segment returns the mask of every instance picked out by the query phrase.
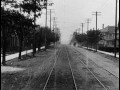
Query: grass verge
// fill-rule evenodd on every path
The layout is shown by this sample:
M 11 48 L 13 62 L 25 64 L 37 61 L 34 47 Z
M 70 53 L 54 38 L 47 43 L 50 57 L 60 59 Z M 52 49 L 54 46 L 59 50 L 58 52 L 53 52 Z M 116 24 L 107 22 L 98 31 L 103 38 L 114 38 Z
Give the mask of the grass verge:
M 27 56 L 22 56 L 23 59 L 21 60 L 16 59 L 18 58 L 8 61 L 7 64 L 8 66 L 12 66 L 17 67 L 26 68 L 26 70 L 18 72 L 13 72 L 1 73 L 1 90 L 40 90 L 44 85 L 44 83 L 48 75 L 52 65 L 53 65 L 54 61 L 53 55 L 54 53 L 54 48 L 49 49 L 48 51 L 44 52 L 45 51 L 37 52 L 37 53 L 35 57 L 33 57 L 30 55 L 26 57 Z

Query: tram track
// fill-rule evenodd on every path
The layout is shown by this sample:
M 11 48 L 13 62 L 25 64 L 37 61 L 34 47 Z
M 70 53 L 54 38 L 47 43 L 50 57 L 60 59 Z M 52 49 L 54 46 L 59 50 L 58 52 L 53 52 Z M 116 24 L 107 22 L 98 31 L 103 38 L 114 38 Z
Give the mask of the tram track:
M 60 50 L 57 56 L 56 57 L 55 63 L 54 64 L 47 79 L 43 89 L 41 90 L 78 90 L 76 85 L 74 76 L 71 65 L 68 54 L 66 47 L 64 47 L 66 46 L 62 47 L 62 49 Z M 64 59 L 67 61 L 64 61 L 68 63 L 68 67 L 67 68 L 69 69 L 66 70 L 67 74 L 67 75 L 63 72 L 58 73 L 60 72 L 56 72 L 54 71 L 56 66 L 57 61 L 59 60 L 61 60 L 57 58 L 61 56 L 58 55 L 62 54 L 61 55 L 63 54 L 63 51 L 60 51 L 63 50 L 64 50 L 64 53 L 66 53 L 66 57 L 63 56 L 63 57 L 67 59 Z M 53 88 L 51 85 L 52 89 L 49 88 L 49 85 L 50 87 L 49 82 L 53 81 L 54 81 L 55 85 L 54 83 Z M 69 88 L 71 89 L 66 89 L 71 86 L 72 88 L 73 89 Z M 53 80 L 52 81 L 52 77 L 54 77 L 54 79 L 55 79 L 57 80 Z M 67 72 L 67 70 L 69 71 L 71 72 Z M 53 72 L 54 74 L 55 72 L 55 76 L 52 75 L 54 75 Z M 63 86 L 58 85 L 60 84 Z M 70 82 L 72 83 L 68 83 L 69 82 Z M 61 77 L 60 75 L 61 73 Z M 68 84 L 72 84 L 70 85 Z M 59 81 L 60 80 L 62 81 Z
M 78 90 L 77 87 L 74 75 L 71 65 L 69 55 L 67 54 L 69 54 L 67 49 L 66 47 L 67 56 L 69 64 L 71 71 L 74 83 L 75 87 L 75 90 Z
M 115 74 L 104 68 L 99 66 L 99 67 L 103 69 L 109 73 L 116 78 L 119 79 L 119 77 L 115 75 Z M 91 60 L 88 60 L 96 64 L 97 67 L 98 65 L 96 63 Z M 79 53 L 80 53 L 76 48 L 75 50 Z M 82 55 L 86 57 L 86 56 L 82 54 Z
M 54 61 L 55 59 L 54 64 L 50 72 L 45 84 L 42 90 L 46 90 L 47 85 L 51 75 L 55 67 L 59 53 L 60 53 L 60 49 L 57 56 L 57 51 L 55 51 L 56 55 L 55 53 L 55 57 Z
M 79 86 L 83 88 L 78 88 L 80 87 L 77 85 L 80 85 L 76 77 L 76 75 L 75 68 L 73 68 L 77 66 L 73 66 L 74 64 L 73 65 L 74 61 L 74 58 L 70 58 L 72 57 L 70 51 L 67 49 L 70 49 L 66 46 L 62 46 L 64 47 L 59 47 L 62 49 L 58 51 L 58 54 L 56 54 L 56 58 L 53 66 L 46 81 L 43 89 L 42 90 L 109 90 L 108 87 L 105 86 L 103 82 L 102 83 L 93 71 L 92 72 L 90 68 L 86 66 L 85 62 L 83 60 L 79 60 L 80 62 L 81 67 L 83 67 L 83 68 L 87 68 L 86 69 L 89 74 L 89 78 L 91 78 L 91 80 L 94 79 L 96 84 L 95 85 L 99 85 L 99 88 L 102 88 L 100 89 L 95 89 L 96 88 L 98 88 L 96 87 L 94 88 L 93 88 L 94 86 L 93 84 L 93 87 L 92 87 L 93 89 L 92 89 L 91 89 L 88 87 L 81 84 L 81 86 Z M 64 63 L 68 64 L 67 65 L 63 67 L 62 67 L 61 63 L 62 64 Z M 59 63 L 59 62 L 62 58 L 63 59 L 62 61 L 66 60 L 64 61 L 66 62 Z M 66 70 L 62 71 L 57 69 L 62 69 L 63 68 Z M 68 75 L 68 77 L 65 73 L 65 72 L 69 72 Z M 83 69 L 82 71 L 82 68 L 81 69 L 81 72 L 85 73 Z M 69 87 L 73 87 L 69 89 L 68 89 Z M 87 87 L 89 89 L 84 89 Z M 76 58 L 79 59 L 79 58 L 80 57 Z M 55 68 L 58 67 L 60 68 Z M 67 83 L 70 82 L 72 83 Z M 83 82 L 85 82 L 84 80 Z M 59 72 L 60 71 L 62 72 Z
M 105 84 L 104 86 L 104 82 L 103 84 L 102 81 L 95 75 L 97 74 L 93 74 L 95 73 L 91 70 L 89 69 L 92 69 L 87 66 L 85 61 L 80 59 L 80 57 L 76 58 L 79 59 L 79 60 L 86 68 L 92 75 L 99 83 L 104 89 L 105 90 L 109 90 L 107 86 Z M 108 70 L 102 67 L 101 67 L 91 60 L 89 60 L 89 63 L 93 64 L 91 63 L 93 63 L 99 68 L 103 69 L 104 70 L 117 79 L 119 79 L 119 77 L 118 77 L 112 73 Z M 74 49 L 75 51 L 76 52 L 80 54 L 81 54 L 80 51 L 79 51 L 76 49 Z M 85 54 L 84 57 L 86 57 Z M 83 55 L 83 54 L 82 53 L 82 55 Z M 111 90 L 111 89 L 110 88 L 110 90 Z

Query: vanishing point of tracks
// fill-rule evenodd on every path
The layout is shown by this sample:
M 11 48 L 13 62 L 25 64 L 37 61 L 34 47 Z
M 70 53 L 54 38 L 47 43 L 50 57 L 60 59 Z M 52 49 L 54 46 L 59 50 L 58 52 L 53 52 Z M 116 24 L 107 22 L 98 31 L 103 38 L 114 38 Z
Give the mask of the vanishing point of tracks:
M 81 89 L 77 86 L 79 85 L 77 81 L 76 83 L 77 78 L 74 76 L 76 76 L 72 67 L 72 60 L 71 60 L 69 52 L 66 46 L 64 46 L 60 48 L 62 49 L 57 52 L 53 67 L 52 68 L 46 81 L 44 86 L 42 90 L 85 90 L 87 90 L 83 88 L 83 89 L 81 87 Z M 108 90 L 100 81 L 94 74 L 94 73 L 91 72 L 90 69 L 86 67 L 86 65 L 81 61 L 81 65 L 83 65 L 91 74 L 96 80 L 97 82 L 100 86 L 101 87 L 103 88 L 101 89 L 97 89 L 100 90 Z M 96 89 L 88 89 L 91 90 L 98 90 Z

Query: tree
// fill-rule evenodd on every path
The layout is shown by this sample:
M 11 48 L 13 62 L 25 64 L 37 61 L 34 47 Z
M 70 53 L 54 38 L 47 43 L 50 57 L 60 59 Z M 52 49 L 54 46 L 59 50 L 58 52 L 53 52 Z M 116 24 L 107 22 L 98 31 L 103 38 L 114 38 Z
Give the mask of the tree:
M 76 32 L 73 33 L 75 34 L 73 34 L 75 38 L 76 41 L 81 44 L 81 45 L 86 44 L 87 39 L 87 35 L 85 33 L 81 34 Z
M 59 41 L 60 37 L 61 36 L 57 33 L 51 31 L 50 28 L 42 27 L 38 30 L 37 30 L 36 34 L 35 37 L 36 35 L 36 40 L 38 48 L 39 51 L 41 46 L 45 41 L 44 42 L 45 38 L 44 40 L 45 34 L 45 29 L 46 31 L 46 38 L 47 42 L 45 43 L 47 43 L 47 47 L 52 43 L 57 42 L 55 41 Z
M 35 28 L 36 24 L 36 17 L 40 16 L 41 15 L 40 11 L 41 13 L 42 8 L 40 4 L 39 0 L 25 0 L 22 2 L 23 3 L 19 5 L 23 8 L 23 12 L 27 12 L 29 14 L 34 13 L 34 36 L 33 40 L 34 38 L 33 43 L 33 57 L 36 52 L 36 48 L 35 35 L 35 30 L 36 26 Z
M 1 7 L 1 25 L 2 39 L 2 46 L 1 44 L 2 48 L 2 52 L 3 56 L 2 64 L 5 65 L 6 63 L 5 64 L 5 59 L 7 48 L 7 42 L 9 41 L 7 41 L 10 36 L 14 34 L 15 34 L 13 29 L 14 27 L 14 23 L 12 22 L 14 22 L 12 18 L 13 14 L 14 16 L 13 12 L 15 11 L 11 11 L 7 10 L 5 12 L 4 8 Z
M 89 30 L 91 31 L 87 31 L 88 44 L 91 44 L 93 47 L 93 45 L 97 45 L 100 40 L 102 40 L 102 34 L 100 30 Z M 96 49 L 96 51 L 97 51 L 97 50 Z
M 29 31 L 34 29 L 30 29 L 28 28 L 33 28 L 32 19 L 27 18 L 23 15 L 18 12 L 19 11 L 11 10 L 7 10 L 5 11 L 2 7 L 1 12 L 2 12 L 1 17 L 2 25 L 1 23 L 2 35 L 2 42 L 3 46 L 2 44 L 3 49 L 2 47 L 3 51 L 2 49 L 3 53 L 3 63 L 5 66 L 5 56 L 7 48 L 7 44 L 5 43 L 7 43 L 7 39 L 12 35 L 18 36 L 19 42 L 19 59 L 21 59 L 21 54 L 23 43 L 24 38 L 28 37 L 29 36 L 27 35 L 32 36 L 32 31 Z

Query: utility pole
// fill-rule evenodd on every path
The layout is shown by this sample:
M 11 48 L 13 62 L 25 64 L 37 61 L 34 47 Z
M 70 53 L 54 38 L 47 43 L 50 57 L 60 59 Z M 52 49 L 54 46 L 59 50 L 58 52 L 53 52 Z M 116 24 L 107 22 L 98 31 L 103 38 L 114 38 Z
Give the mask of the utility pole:
M 51 12 L 51 8 L 50 11 L 50 31 L 51 29 L 51 19 L 52 17 Z
M 104 30 L 104 25 L 105 27 L 104 23 L 102 27 Z
M 88 17 L 87 22 L 87 32 L 89 30 L 89 26 L 90 20 Z M 88 36 L 87 38 L 87 50 L 88 48 Z
M 52 14 L 53 12 L 51 11 L 55 9 L 49 9 L 50 11 L 50 29 L 52 32 Z
M 53 31 L 55 29 L 56 25 L 56 17 L 53 17 Z
M 98 23 L 97 25 L 98 19 L 98 15 L 102 15 L 100 13 L 102 12 L 96 12 L 98 11 L 92 13 L 95 13 L 91 15 L 96 15 L 96 30 L 97 32 L 97 27 Z M 98 44 L 97 46 L 97 41 L 95 41 L 96 43 L 96 51 L 97 53 L 97 48 Z M 96 34 L 97 34 L 97 33 L 96 32 Z M 97 38 L 97 35 L 96 36 Z
M 82 33 L 83 35 L 83 31 L 84 23 L 81 23 L 82 27 Z
M 116 0 L 116 1 L 115 14 L 115 39 L 114 44 L 114 48 L 115 58 L 117 55 L 117 49 L 116 51 L 117 47 L 117 43 L 116 45 L 117 41 L 117 6 L 118 0 Z
M 53 17 L 53 30 L 55 34 L 56 22 L 56 17 Z M 56 33 L 55 35 L 55 39 L 56 41 Z M 56 46 L 56 42 L 55 41 L 55 46 Z
M 46 27 L 45 30 L 45 50 L 46 52 L 46 48 L 47 44 L 46 46 L 47 42 L 46 35 L 47 23 L 47 8 L 48 0 L 46 0 L 45 4 L 46 6 L 46 16 L 45 27 Z
M 78 30 L 78 31 L 80 35 L 80 27 Z
M 47 27 L 47 23 L 48 19 L 47 21 L 47 15 L 48 7 L 47 8 L 48 4 L 49 4 L 49 6 L 52 6 L 54 3 L 48 3 L 48 0 L 45 0 L 46 12 L 46 16 L 45 27 L 46 27 L 45 32 L 45 50 L 46 52 L 47 45 L 46 32 Z
M 88 17 L 87 22 L 87 32 L 89 29 L 90 19 Z

